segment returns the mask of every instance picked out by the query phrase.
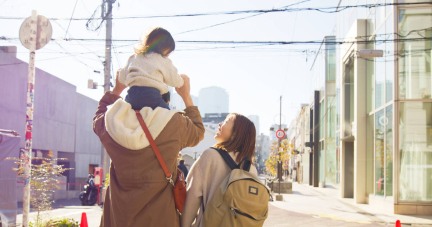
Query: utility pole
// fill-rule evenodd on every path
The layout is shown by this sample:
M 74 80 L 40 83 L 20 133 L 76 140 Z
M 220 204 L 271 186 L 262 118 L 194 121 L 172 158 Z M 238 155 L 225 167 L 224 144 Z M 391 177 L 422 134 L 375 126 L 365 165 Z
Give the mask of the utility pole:
M 278 136 L 278 134 L 276 135 L 278 139 L 278 153 L 277 172 L 278 184 L 279 192 L 277 196 L 276 194 L 276 201 L 283 201 L 283 195 L 281 195 L 281 191 L 282 173 L 282 168 L 281 145 L 281 141 L 284 137 L 287 134 L 283 133 L 282 136 Z M 280 96 L 280 117 L 279 128 L 278 132 L 281 131 L 282 127 L 282 96 Z M 286 130 L 282 131 L 283 132 Z
M 114 0 L 104 0 L 102 2 L 102 9 L 106 8 L 104 7 L 105 1 L 107 2 L 107 8 L 105 16 L 106 26 L 106 38 L 105 51 L 104 74 L 104 93 L 111 90 L 110 89 L 111 81 L 110 83 L 111 76 L 110 71 L 111 73 L 111 56 L 112 34 L 112 4 Z M 103 152 L 102 165 L 103 169 L 105 173 L 109 173 L 110 161 L 110 159 L 104 147 L 102 147 Z M 102 12 L 104 13 L 104 9 Z
M 280 183 L 282 180 L 282 164 L 280 148 L 281 148 L 281 139 L 278 139 L 278 157 L 279 155 L 278 162 L 278 172 L 279 190 L 279 195 L 280 193 Z M 282 96 L 280 96 L 280 120 L 279 129 L 280 131 L 282 126 L 281 126 L 282 108 Z

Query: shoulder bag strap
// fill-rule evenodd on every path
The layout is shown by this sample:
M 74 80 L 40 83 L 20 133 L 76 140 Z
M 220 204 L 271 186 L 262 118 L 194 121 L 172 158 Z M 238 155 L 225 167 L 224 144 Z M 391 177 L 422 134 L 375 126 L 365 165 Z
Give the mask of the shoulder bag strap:
M 222 157 L 231 170 L 238 169 L 239 169 L 239 165 L 236 164 L 236 163 L 231 157 L 228 152 L 222 149 L 218 148 L 212 147 L 214 149 L 218 151 L 218 152 Z
M 165 174 L 167 180 L 173 185 L 175 185 L 174 184 L 171 173 L 169 171 L 157 147 L 145 123 L 142 116 L 138 110 L 136 110 L 136 115 L 141 126 L 155 154 Z

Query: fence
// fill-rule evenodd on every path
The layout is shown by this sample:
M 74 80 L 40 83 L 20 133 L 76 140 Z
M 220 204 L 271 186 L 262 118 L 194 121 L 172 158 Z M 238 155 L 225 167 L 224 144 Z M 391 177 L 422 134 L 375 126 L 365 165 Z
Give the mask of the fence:
M 60 185 L 60 189 L 56 190 L 53 194 L 53 200 L 60 199 L 66 199 L 77 198 L 79 197 L 79 193 L 84 190 L 84 185 L 86 185 L 87 184 L 73 183 L 57 183 L 57 185 Z M 21 181 L 17 181 L 17 198 L 18 202 L 22 202 L 23 196 L 23 182 Z M 79 187 L 76 186 L 78 185 Z

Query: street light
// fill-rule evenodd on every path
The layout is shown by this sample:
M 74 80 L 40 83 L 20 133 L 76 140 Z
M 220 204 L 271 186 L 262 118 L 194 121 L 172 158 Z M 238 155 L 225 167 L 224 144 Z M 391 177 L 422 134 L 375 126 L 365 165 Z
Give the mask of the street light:
M 195 157 L 194 156 L 194 160 L 196 160 L 196 156 L 197 152 L 195 149 L 194 153 Z

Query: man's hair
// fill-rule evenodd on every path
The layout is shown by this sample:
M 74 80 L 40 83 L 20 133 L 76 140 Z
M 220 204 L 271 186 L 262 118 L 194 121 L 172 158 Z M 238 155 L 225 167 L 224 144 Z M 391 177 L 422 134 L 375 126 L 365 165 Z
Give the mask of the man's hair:
M 162 94 L 162 97 L 165 103 L 171 102 L 170 101 L 170 92 L 166 92 L 168 93 Z
M 180 164 L 184 164 L 185 160 L 180 160 Z

